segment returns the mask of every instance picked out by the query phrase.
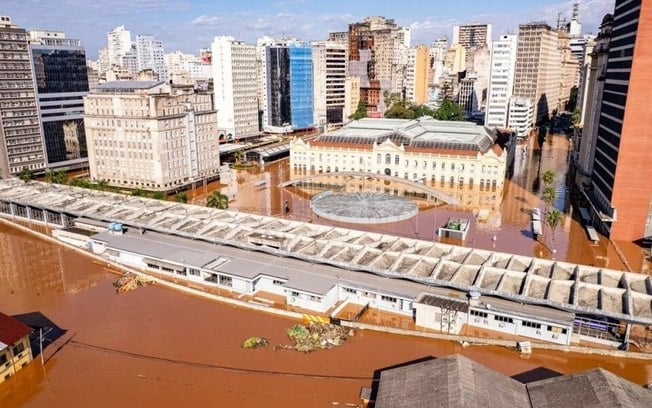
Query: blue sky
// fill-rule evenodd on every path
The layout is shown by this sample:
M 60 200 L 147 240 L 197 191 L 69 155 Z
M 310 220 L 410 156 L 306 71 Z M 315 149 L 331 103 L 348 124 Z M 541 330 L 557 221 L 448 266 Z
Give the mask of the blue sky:
M 365 16 L 380 15 L 395 19 L 398 24 L 412 28 L 412 44 L 429 43 L 442 36 L 452 37 L 452 25 L 468 22 L 481 22 L 494 24 L 494 37 L 509 32 L 516 32 L 518 24 L 533 21 L 544 21 L 554 25 L 559 11 L 569 19 L 573 0 L 397 0 L 390 1 L 374 0 L 281 0 L 277 1 L 247 0 L 113 0 L 109 1 L 87 0 L 0 0 L 0 14 L 8 14 L 20 28 L 64 29 L 68 37 L 80 39 L 84 42 L 89 58 L 96 58 L 98 49 L 106 44 L 106 33 L 116 26 L 123 25 L 133 34 L 152 34 L 164 41 L 166 53 L 177 50 L 196 54 L 200 47 L 208 47 L 215 35 L 230 35 L 249 43 L 262 35 L 281 36 L 293 36 L 306 40 L 326 39 L 329 31 L 344 31 L 351 22 L 361 21 Z M 580 18 L 584 32 L 595 32 L 604 14 L 613 12 L 614 0 L 580 0 Z

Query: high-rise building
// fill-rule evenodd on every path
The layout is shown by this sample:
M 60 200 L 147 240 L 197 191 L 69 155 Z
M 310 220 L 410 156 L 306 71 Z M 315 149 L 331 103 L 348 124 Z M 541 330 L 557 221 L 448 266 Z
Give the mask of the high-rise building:
M 522 97 L 511 97 L 509 103 L 509 107 L 507 127 L 513 131 L 518 138 L 526 138 L 530 133 L 533 128 L 535 122 L 534 105 L 530 99 Z
M 345 80 L 345 106 L 344 110 L 345 114 L 345 121 L 356 112 L 360 101 L 360 78 L 356 76 L 347 76 Z
M 217 123 L 220 140 L 242 139 L 260 135 L 258 113 L 259 109 L 258 92 L 258 69 L 256 57 L 256 47 L 237 41 L 232 37 L 221 36 L 215 38 L 212 45 L 213 77 L 215 97 L 215 104 L 217 111 Z
M 97 180 L 104 180 L 114 186 L 161 191 L 171 191 L 194 182 L 216 177 L 219 169 L 218 141 L 215 136 L 216 116 L 211 92 L 197 91 L 192 86 L 168 85 L 160 81 L 119 81 L 100 84 L 89 93 L 84 102 L 86 135 L 88 140 L 90 178 Z
M 405 69 L 400 65 L 406 63 L 410 39 L 410 32 L 408 28 L 398 27 L 394 20 L 378 16 L 366 17 L 362 22 L 354 23 L 349 25 L 348 38 L 349 75 L 359 76 L 361 81 L 361 98 L 365 103 L 370 115 L 381 116 L 387 108 L 381 95 L 386 92 L 395 93 L 402 91 L 404 79 L 402 75 Z M 359 68 L 355 65 L 365 65 Z
M 514 85 L 514 95 L 524 97 L 533 101 L 535 105 L 535 117 L 537 122 L 547 118 L 557 106 L 559 99 L 561 71 L 561 53 L 559 47 L 559 33 L 544 23 L 528 23 L 519 26 Z
M 38 102 L 48 167 L 79 167 L 88 162 L 87 148 L 83 117 L 83 100 L 89 89 L 85 50 L 80 41 L 66 38 L 64 32 L 35 30 L 29 32 L 30 52 L 36 84 Z
M 344 123 L 344 111 L 346 87 L 347 47 L 344 45 L 328 41 L 312 42 L 313 68 L 313 87 L 315 124 L 322 126 L 329 124 L 340 124 Z
M 473 48 L 466 53 L 466 77 L 472 77 L 475 79 L 473 93 L 474 91 L 474 98 L 476 102 L 473 109 L 474 113 L 482 112 L 485 110 L 486 104 L 487 92 L 489 84 L 490 68 L 490 48 L 484 46 Z
M 559 92 L 556 108 L 558 112 L 561 112 L 567 110 L 567 105 L 570 99 L 572 87 L 577 87 L 580 70 L 579 63 L 575 56 L 572 54 L 570 44 L 570 39 L 566 33 L 560 30 L 559 35 L 559 49 L 561 54 L 561 58 Z
M 164 49 L 162 41 L 158 40 L 157 41 L 153 35 L 137 35 L 135 46 L 136 50 L 137 70 L 138 72 L 149 69 L 153 71 L 159 80 L 164 81 L 168 79 L 167 69 L 164 58 Z
M 513 93 L 515 65 L 516 64 L 517 38 L 515 35 L 502 35 L 499 40 L 493 42 L 491 52 L 490 77 L 487 100 L 487 105 L 485 111 L 485 126 L 492 128 L 496 127 L 501 128 L 506 128 L 508 121 L 509 101 Z
M 426 103 L 428 99 L 428 94 L 430 74 L 429 66 L 430 62 L 429 54 L 430 50 L 428 46 L 424 45 L 420 45 L 409 50 L 409 54 L 408 63 L 406 67 L 406 80 L 405 93 L 406 99 L 416 104 L 421 105 Z
M 130 31 L 126 30 L 124 26 L 118 26 L 108 33 L 107 34 L 107 40 L 108 44 L 107 49 L 109 68 L 112 66 L 122 66 L 122 59 L 125 54 L 130 51 L 132 45 L 131 40 L 131 35 Z
M 600 105 L 603 98 L 607 65 L 613 22 L 613 17 L 610 13 L 603 18 L 593 50 L 588 57 L 589 64 L 584 75 L 586 84 L 582 86 L 580 102 L 581 112 L 581 127 L 580 138 L 577 142 L 579 149 L 577 156 L 577 173 L 576 181 L 582 188 L 590 182 L 590 177 L 593 171 L 595 150 L 600 118 Z
M 468 50 L 472 48 L 490 47 L 492 39 L 492 24 L 486 24 L 472 23 L 474 24 L 455 25 L 453 28 L 453 44 L 459 44 Z
M 0 86 L 0 177 L 4 178 L 19 174 L 25 166 L 32 171 L 42 171 L 45 167 L 45 156 L 39 121 L 36 93 L 30 61 L 30 55 L 28 47 L 27 34 L 25 30 L 16 26 L 8 16 L 0 16 Z
M 294 40 L 285 39 L 265 46 L 265 85 L 266 97 L 264 129 L 268 132 L 275 133 L 283 133 L 314 127 L 313 98 L 313 78 L 312 49 L 310 45 Z
M 652 165 L 649 155 L 652 150 L 652 135 L 647 118 L 652 117 L 652 105 L 649 100 L 652 90 L 649 68 L 652 64 L 652 33 L 648 28 L 652 23 L 652 2 L 639 0 L 616 0 L 613 18 L 613 26 L 602 99 L 590 191 L 588 192 L 595 221 L 599 220 L 600 228 L 613 240 L 634 241 L 652 234 Z
M 458 43 L 453 43 L 446 53 L 444 61 L 444 67 L 447 69 L 449 73 L 456 74 L 462 72 L 466 70 L 466 56 L 467 50 L 463 46 Z

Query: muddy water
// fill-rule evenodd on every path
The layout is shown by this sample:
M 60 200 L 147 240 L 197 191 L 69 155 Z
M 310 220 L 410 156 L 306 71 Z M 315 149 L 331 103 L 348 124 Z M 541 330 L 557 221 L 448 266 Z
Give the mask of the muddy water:
M 462 217 L 470 220 L 472 226 L 465 242 L 449 240 L 442 241 L 453 244 L 584 264 L 621 270 L 627 269 L 611 243 L 604 236 L 598 244 L 590 242 L 577 214 L 572 214 L 564 181 L 568 170 L 569 142 L 565 135 L 549 135 L 540 149 L 532 138 L 527 145 L 517 146 L 513 178 L 506 181 L 499 197 L 475 187 L 473 190 L 463 187 L 463 203 L 459 206 L 445 206 L 420 205 L 422 211 L 412 219 L 397 223 L 383 224 L 346 224 L 329 221 L 312 214 L 309 200 L 315 190 L 295 188 L 277 188 L 279 183 L 293 177 L 287 159 L 266 165 L 263 169 L 238 170 L 233 184 L 222 187 L 222 191 L 235 197 L 230 203 L 230 209 L 267 215 L 282 216 L 292 219 L 330 225 L 437 241 L 436 230 L 452 217 Z M 557 174 L 554 185 L 557 192 L 555 207 L 565 212 L 564 222 L 553 231 L 546 225 L 544 229 L 544 237 L 538 241 L 534 241 L 531 230 L 531 208 L 536 207 L 543 209 L 545 205 L 540 197 L 541 184 L 540 175 L 549 168 Z M 627 259 L 631 271 L 644 272 L 652 269 L 652 263 L 644 261 L 642 249 L 631 243 L 617 243 Z M 489 209 L 488 221 L 478 221 L 479 209 Z M 291 211 L 283 215 L 283 204 L 287 201 Z M 372 182 L 368 186 L 373 192 L 378 190 Z M 438 182 L 432 187 L 439 188 Z
M 45 351 L 45 368 L 37 360 L 0 387 L 0 407 L 117 406 L 215 406 L 324 407 L 348 403 L 357 404 L 360 387 L 369 386 L 375 370 L 429 356 L 437 357 L 460 353 L 508 375 L 515 375 L 542 367 L 566 374 L 596 367 L 603 367 L 640 384 L 652 381 L 652 366 L 644 361 L 536 351 L 531 357 L 522 357 L 512 351 L 494 347 L 473 346 L 464 348 L 454 343 L 388 335 L 360 331 L 342 348 L 309 354 L 273 349 L 243 350 L 239 342 L 252 335 L 268 337 L 273 345 L 286 343 L 283 332 L 293 321 L 223 305 L 156 286 L 146 287 L 118 296 L 111 285 L 116 276 L 93 261 L 0 224 L 0 309 L 9 315 L 39 311 L 68 332 Z

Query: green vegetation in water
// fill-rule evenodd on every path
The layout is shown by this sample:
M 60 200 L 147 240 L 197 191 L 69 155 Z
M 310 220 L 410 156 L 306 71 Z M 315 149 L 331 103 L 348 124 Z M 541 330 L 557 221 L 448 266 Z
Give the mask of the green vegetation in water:
M 261 337 L 251 337 L 247 339 L 241 344 L 241 348 L 253 349 L 261 347 L 267 347 L 269 344 L 269 340 L 265 338 Z
M 292 346 L 288 345 L 277 346 L 276 348 L 292 349 L 306 353 L 309 353 L 317 350 L 334 348 L 343 345 L 346 340 L 354 334 L 354 330 L 344 327 L 331 324 L 325 324 L 311 323 L 308 327 L 300 324 L 294 325 L 286 331 L 286 335 L 296 343 Z

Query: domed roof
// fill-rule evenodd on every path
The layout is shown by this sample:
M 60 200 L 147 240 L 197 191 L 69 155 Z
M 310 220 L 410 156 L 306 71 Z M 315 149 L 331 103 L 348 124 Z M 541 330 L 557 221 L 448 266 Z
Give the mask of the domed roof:
M 613 22 L 613 15 L 608 13 L 603 18 L 601 25 L 608 24 L 614 23 Z

